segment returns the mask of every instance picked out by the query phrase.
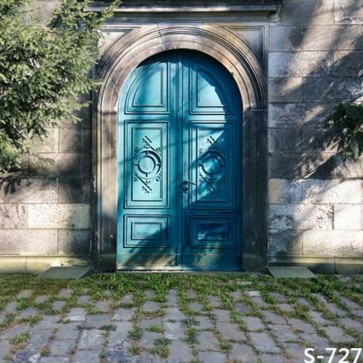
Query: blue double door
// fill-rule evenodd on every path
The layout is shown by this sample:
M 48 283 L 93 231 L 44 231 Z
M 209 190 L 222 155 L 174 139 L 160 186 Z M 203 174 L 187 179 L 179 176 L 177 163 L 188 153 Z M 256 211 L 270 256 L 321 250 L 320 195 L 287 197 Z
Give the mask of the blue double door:
M 133 71 L 122 90 L 119 105 L 119 125 L 118 238 L 117 261 L 118 269 L 135 270 L 240 270 L 242 261 L 241 220 L 242 160 L 241 153 L 241 99 L 236 85 L 232 77 L 221 65 L 211 58 L 196 52 L 188 51 L 171 51 L 150 58 Z

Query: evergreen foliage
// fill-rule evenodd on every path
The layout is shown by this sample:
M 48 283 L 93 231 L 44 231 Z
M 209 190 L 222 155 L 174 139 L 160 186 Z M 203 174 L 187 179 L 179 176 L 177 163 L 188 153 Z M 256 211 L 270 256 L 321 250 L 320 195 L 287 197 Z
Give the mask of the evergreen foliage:
M 55 126 L 58 121 L 65 120 L 72 122 L 79 121 L 74 112 L 85 106 L 77 101 L 80 94 L 89 92 L 97 86 L 97 81 L 93 80 L 89 75 L 98 58 L 97 42 L 100 36 L 100 29 L 105 20 L 112 15 L 116 2 L 103 12 L 85 12 L 84 8 L 89 4 L 90 0 L 64 0 L 59 9 L 55 11 L 50 21 L 42 25 L 34 19 L 31 10 L 35 8 L 31 0 L 0 0 L 0 171 L 8 171 L 12 168 L 19 168 L 24 154 L 32 152 L 30 142 L 47 137 L 47 127 Z
M 351 103 L 340 103 L 335 108 L 332 114 L 325 120 L 324 127 L 327 131 L 326 135 L 330 144 L 337 145 L 339 151 L 347 158 L 351 160 L 357 160 L 363 152 L 363 105 Z

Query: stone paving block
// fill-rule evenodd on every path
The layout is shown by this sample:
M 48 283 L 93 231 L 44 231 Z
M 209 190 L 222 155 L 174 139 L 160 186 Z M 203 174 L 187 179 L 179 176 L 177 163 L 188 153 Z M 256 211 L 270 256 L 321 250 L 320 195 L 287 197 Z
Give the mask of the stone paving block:
M 78 348 L 79 349 L 92 350 L 98 350 L 100 351 L 103 345 L 104 341 L 104 335 L 102 331 L 94 329 L 90 330 L 83 330 L 81 334 L 79 343 Z
M 300 334 L 300 338 L 304 341 L 307 346 L 314 349 L 317 353 L 326 353 L 325 349 L 327 348 L 325 347 L 330 347 L 330 345 L 329 341 L 325 338 L 321 337 L 316 334 L 310 334 L 302 333 L 304 334 Z
M 1 341 L 0 339 L 0 359 L 1 359 L 10 353 L 10 346 L 8 342 L 4 341 Z
M 146 349 L 150 349 L 154 347 L 155 342 L 163 337 L 164 336 L 160 333 L 145 331 L 144 330 L 143 335 L 140 341 L 140 346 L 141 346 Z
M 15 313 L 17 310 L 17 306 L 18 306 L 17 302 L 11 302 L 5 307 L 4 312 L 9 313 Z
M 67 321 L 73 322 L 75 321 L 82 322 L 86 320 L 86 311 L 82 308 L 72 308 L 64 320 Z
M 167 304 L 170 306 L 178 306 L 178 298 L 177 291 L 175 290 L 169 290 L 169 291 L 166 297 L 167 301 Z
M 263 316 L 265 321 L 272 324 L 286 324 L 286 320 L 284 318 L 277 314 L 271 311 L 267 310 L 262 310 L 260 311 Z
M 131 322 L 121 321 L 116 321 L 115 323 L 116 329 L 115 331 L 111 331 L 108 340 L 108 346 L 111 348 L 118 347 L 120 344 L 124 346 L 127 346 L 126 342 L 127 342 L 129 332 L 133 329 L 133 325 Z
M 34 300 L 34 301 L 36 304 L 40 304 L 44 303 L 49 300 L 49 297 L 46 295 L 41 295 L 37 296 Z
M 280 310 L 284 312 L 292 312 L 294 311 L 294 307 L 290 304 L 286 304 L 287 303 L 283 304 L 279 304 L 277 305 Z
M 288 319 L 288 323 L 292 326 L 293 329 L 299 332 L 302 332 L 310 334 L 316 334 L 316 331 L 314 327 L 310 324 L 303 321 L 299 319 L 291 318 L 292 319 Z
M 55 336 L 57 340 L 67 340 L 69 339 L 76 340 L 80 334 L 80 330 L 78 328 L 79 324 L 80 323 L 76 322 L 74 323 L 60 324 L 57 326 L 57 330 L 55 334 Z
M 185 335 L 184 334 L 184 330 L 181 322 L 166 322 L 164 323 L 165 333 L 165 338 L 172 340 L 178 340 L 184 339 Z
M 18 318 L 21 319 L 27 318 L 38 315 L 39 314 L 39 310 L 38 308 L 30 307 L 20 311 L 18 314 Z
M 201 313 L 203 310 L 203 305 L 201 305 L 201 304 L 197 302 L 193 302 L 188 305 L 190 310 L 193 312 L 197 313 Z
M 59 322 L 61 321 L 61 317 L 59 316 L 43 316 L 43 317 L 32 329 L 32 333 L 33 331 L 46 330 L 54 330 Z
M 166 308 L 165 310 L 164 319 L 167 320 L 180 321 L 184 319 L 185 319 L 185 315 L 182 313 L 180 309 L 176 307 L 177 308 Z
M 197 323 L 196 326 L 197 329 L 204 330 L 213 329 L 213 325 L 211 321 L 208 317 L 198 316 L 194 318 Z
M 134 301 L 133 296 L 131 295 L 126 295 L 121 298 L 121 305 L 132 305 Z
M 261 295 L 260 291 L 250 290 L 251 291 L 247 291 L 246 294 L 251 297 L 260 297 Z
M 251 309 L 250 308 L 246 303 L 240 302 L 238 303 L 236 303 L 235 308 L 239 313 L 244 314 L 249 313 Z
M 277 355 L 266 354 L 262 354 L 258 356 L 261 362 L 262 363 L 281 363 L 282 361 L 282 357 Z
M 272 292 L 268 294 L 279 303 L 287 303 L 288 301 L 287 302 L 287 297 L 284 295 L 280 293 L 276 292 Z
M 36 362 L 38 361 L 40 357 L 40 353 L 38 353 L 34 350 L 31 348 L 29 348 L 28 345 L 25 349 L 19 352 L 15 353 L 15 356 L 13 361 L 11 362 L 14 363 L 32 362 Z
M 24 290 L 23 290 L 18 293 L 17 297 L 20 299 L 26 299 L 30 297 L 33 293 L 33 291 L 28 289 Z
M 290 341 L 295 341 L 299 340 L 298 336 L 294 333 L 290 327 L 285 323 L 284 325 L 271 325 L 267 326 L 271 329 L 271 331 L 277 338 L 277 340 L 283 343 Z
M 1 338 L 5 340 L 10 340 L 14 338 L 19 334 L 23 333 L 29 330 L 29 325 L 27 324 L 20 324 L 9 328 L 2 332 L 1 333 Z
M 163 328 L 164 321 L 163 318 L 162 318 L 158 317 L 160 318 L 146 319 L 141 320 L 139 324 L 138 325 L 144 330 L 145 330 L 153 326 L 157 326 Z
M 72 289 L 66 288 L 65 289 L 61 289 L 58 293 L 58 297 L 66 299 L 70 297 L 72 295 L 73 291 Z
M 87 351 L 76 351 L 76 352 L 73 357 L 72 362 L 75 363 L 87 363 L 85 362 L 92 363 L 99 363 L 100 361 L 100 351 L 96 350 L 89 350 Z
M 233 323 L 222 323 L 216 322 L 216 327 L 219 331 L 224 339 L 229 340 L 242 341 L 246 340 L 246 336 L 245 335 L 240 329 L 238 325 Z
M 361 334 L 363 335 L 363 323 L 360 321 L 354 320 L 350 318 L 344 318 L 339 320 L 339 325 L 346 328 L 350 328 L 356 330 Z
M 55 312 L 58 312 L 62 310 L 66 304 L 66 302 L 64 301 L 58 300 L 60 301 L 55 301 L 52 303 L 52 307 Z
M 194 356 L 192 351 L 189 345 L 182 341 L 181 341 L 176 340 L 171 342 L 169 346 L 169 351 L 168 362 L 188 362 L 193 360 Z
M 215 309 L 211 312 L 215 315 L 217 321 L 220 322 L 230 322 L 230 311 L 226 310 L 219 309 Z
M 192 290 L 188 290 L 186 295 L 188 295 L 186 296 L 190 299 L 195 299 L 197 298 L 197 294 L 196 291 Z
M 242 362 L 254 363 L 258 363 L 258 359 L 252 348 L 248 345 L 239 343 L 232 344 L 232 348 L 229 355 L 231 359 Z
M 326 333 L 332 342 L 337 344 L 340 343 L 352 343 L 356 340 L 353 337 L 345 333 L 345 331 L 339 327 L 332 326 L 328 326 L 323 328 L 322 328 Z
M 344 311 L 334 304 L 332 303 L 327 303 L 326 306 L 330 311 L 330 312 L 339 316 L 340 317 L 344 317 L 348 314 L 346 313 L 348 312 Z
M 281 351 L 272 338 L 266 333 L 257 333 L 253 332 L 249 334 L 251 339 L 252 344 L 255 348 L 258 351 L 264 353 L 280 353 Z
M 82 295 L 84 296 L 80 296 L 77 300 L 77 304 L 81 305 L 85 305 L 91 303 L 91 297 L 87 295 Z
M 39 363 L 69 363 L 71 362 L 70 358 L 66 357 L 41 357 L 39 361 Z
M 267 305 L 263 298 L 259 296 L 254 296 L 256 297 L 251 297 L 251 299 L 255 305 L 256 304 L 259 308 L 261 308 L 267 307 Z
M 263 329 L 265 329 L 265 326 L 260 318 L 254 317 L 243 317 L 242 319 L 245 323 L 249 331 L 255 331 Z
M 292 360 L 294 363 L 296 359 L 296 363 L 300 360 L 301 362 L 301 358 L 304 357 L 304 352 L 306 348 L 307 347 L 302 346 L 298 344 L 293 343 L 289 343 L 284 345 L 285 348 L 288 356 L 292 359 Z
M 158 311 L 161 307 L 159 303 L 154 302 L 150 301 L 149 301 L 142 305 L 141 310 L 145 312 L 154 312 Z
M 120 308 L 116 310 L 112 318 L 112 320 L 117 320 L 130 321 L 134 316 L 135 309 L 131 308 L 132 309 Z
M 219 297 L 213 296 L 209 296 L 208 299 L 210 303 L 210 304 L 213 308 L 220 307 L 222 304 L 221 299 Z
M 70 355 L 75 345 L 75 341 L 70 339 L 66 340 L 55 340 L 50 342 L 49 345 L 50 355 L 53 356 L 62 356 L 66 357 Z
M 224 353 L 216 352 L 199 352 L 198 355 L 200 361 L 203 362 L 224 363 L 226 360 L 226 356 Z
M 234 298 L 233 299 L 237 300 L 241 298 L 242 296 L 243 298 L 243 292 L 239 291 L 233 291 L 235 292 L 230 292 L 230 296 Z
M 151 299 L 155 297 L 155 292 L 152 290 L 146 290 L 145 289 L 144 294 L 147 299 Z
M 343 303 L 349 308 L 353 310 L 360 309 L 360 306 L 353 301 L 348 298 L 341 296 L 339 297 L 342 303 Z
M 85 321 L 84 326 L 88 328 L 99 329 L 103 328 L 102 327 L 110 325 L 111 321 L 111 315 L 107 314 L 94 314 L 92 315 L 88 315 Z
M 363 310 L 354 310 L 353 313 L 354 315 L 363 319 Z
M 106 352 L 107 360 L 108 363 L 120 363 L 118 362 L 127 363 L 132 363 L 133 358 L 132 357 L 127 351 L 127 347 L 121 346 L 117 346 L 116 348 L 110 349 Z
M 94 305 L 95 309 L 99 312 L 104 313 L 109 313 L 111 309 L 110 302 L 108 301 L 97 301 Z
M 211 350 L 218 351 L 220 348 L 218 340 L 216 338 L 212 332 L 206 331 L 202 331 L 204 332 L 199 333 L 197 338 L 198 340 L 198 344 L 196 344 L 196 349 L 199 350 L 204 350 L 202 351 Z
M 315 322 L 320 326 L 325 325 L 329 325 L 330 323 L 330 321 L 324 318 L 322 314 L 320 312 L 314 311 L 309 311 L 309 313 L 308 313 L 311 319 Z

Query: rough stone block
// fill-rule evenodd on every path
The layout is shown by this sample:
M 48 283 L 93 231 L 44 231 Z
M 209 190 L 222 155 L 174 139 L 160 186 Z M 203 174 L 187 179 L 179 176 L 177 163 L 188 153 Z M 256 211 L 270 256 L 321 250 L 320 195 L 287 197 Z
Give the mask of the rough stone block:
M 58 184 L 56 179 L 16 179 L 18 180 L 8 181 L 4 180 L 0 185 L 0 203 L 58 203 Z
M 0 229 L 18 229 L 27 227 L 27 206 L 22 204 L 4 204 L 0 206 Z
M 298 181 L 294 181 L 283 179 L 270 179 L 268 182 L 268 186 L 269 202 L 274 204 L 287 203 L 287 204 L 292 203 L 296 203 L 300 201 L 302 196 L 301 191 L 301 183 Z
M 325 27 L 314 26 L 308 27 L 304 29 L 303 38 L 303 49 L 308 51 L 319 50 L 357 50 L 362 49 L 361 26 L 357 25 L 352 26 L 323 26 Z
M 90 155 L 85 155 L 78 153 L 65 153 L 61 154 L 49 153 L 45 153 L 41 155 L 42 159 L 40 160 L 31 160 L 29 163 L 29 171 L 30 175 L 42 176 L 50 178 L 55 177 L 60 177 L 64 178 L 68 177 L 73 178 L 76 176 L 80 178 L 88 178 L 90 175 Z
M 24 229 L 22 230 L 0 230 L 0 254 L 9 255 L 55 255 L 57 252 L 57 230 L 34 230 Z
M 65 204 L 61 205 L 49 204 L 37 204 L 33 205 L 29 205 L 28 216 L 28 222 L 29 228 L 47 228 L 82 229 L 86 229 L 90 227 L 90 206 L 83 204 Z
M 47 129 L 48 135 L 42 140 L 33 140 L 31 144 L 33 146 L 33 150 L 39 153 L 54 153 L 58 152 L 59 140 L 59 129 L 57 128 L 49 128 Z
M 339 151 L 335 141 L 331 142 L 331 135 L 328 134 L 327 130 L 322 127 L 317 128 L 315 127 L 306 127 L 308 128 L 303 128 L 302 132 L 302 136 L 301 149 L 308 152 L 325 152 L 336 153 Z
M 335 0 L 334 7 L 334 22 L 337 23 L 353 24 L 358 23 L 363 23 L 363 0 Z
M 282 25 L 304 25 L 317 24 L 321 25 L 332 24 L 334 20 L 333 18 L 334 14 L 334 2 L 331 0 L 300 0 L 296 1 L 284 1 L 282 7 Z
M 278 153 L 271 153 L 268 160 L 269 170 L 269 178 L 284 179 L 298 179 L 306 177 L 309 173 L 309 167 L 312 165 L 305 163 L 311 161 L 308 159 L 307 161 L 306 155 L 299 153 L 295 153 L 291 152 L 287 153 L 280 152 Z M 312 160 L 315 164 L 320 162 L 320 156 L 313 155 Z
M 78 153 L 85 152 L 83 153 L 89 152 L 91 143 L 91 135 L 89 129 L 67 128 L 60 128 L 60 153 Z
M 292 127 L 290 128 L 273 128 L 269 129 L 268 134 L 268 148 L 269 152 L 279 152 L 294 151 L 301 148 L 302 130 L 299 128 Z
M 269 78 L 268 90 L 269 94 L 269 102 L 277 102 L 277 103 L 281 102 L 285 103 L 286 102 L 301 102 L 302 98 L 302 79 L 299 77 L 278 77 L 274 78 Z
M 63 255 L 86 255 L 90 254 L 90 248 L 91 250 L 90 241 L 90 232 L 87 228 L 86 230 L 58 230 L 58 254 Z
M 69 179 L 63 180 L 64 179 L 59 180 L 59 203 L 91 203 L 91 194 L 92 186 L 88 179 L 75 179 L 71 178 L 73 179 Z
M 271 26 L 269 29 L 269 51 L 296 51 L 301 50 L 302 46 L 302 28 L 293 26 Z
M 307 52 L 269 52 L 269 77 L 282 77 L 286 76 L 293 77 L 305 77 L 310 75 L 325 74 L 331 74 L 331 67 L 333 63 L 333 52 L 322 51 L 311 51 Z
M 331 205 L 277 205 L 271 204 L 269 210 L 269 225 L 270 229 L 279 231 L 300 229 L 299 230 L 319 229 L 328 230 L 333 228 L 333 211 Z
M 361 77 L 363 74 L 363 51 L 335 51 L 334 55 L 333 76 L 351 77 Z
M 313 102 L 354 101 L 363 95 L 362 82 L 360 79 L 352 78 L 345 78 L 343 79 L 339 77 L 326 76 L 312 77 L 306 77 L 303 86 L 303 98 L 304 102 Z
M 303 253 L 306 255 L 310 255 L 342 257 L 363 257 L 363 233 L 360 231 L 349 231 L 349 234 L 345 231 L 305 231 L 303 234 Z
M 275 257 L 297 255 L 302 255 L 303 251 L 303 243 L 301 238 L 299 232 L 286 231 L 282 232 L 277 232 L 271 231 L 268 236 L 269 245 L 268 250 L 268 254 Z
M 302 196 L 304 203 L 327 204 L 327 203 L 342 204 L 346 203 L 357 204 L 361 203 L 362 194 L 361 181 L 359 180 L 329 180 L 309 179 L 301 182 L 302 190 Z
M 339 204 L 334 206 L 334 230 L 362 230 L 362 220 L 361 209 L 362 209 L 361 205 L 343 204 Z

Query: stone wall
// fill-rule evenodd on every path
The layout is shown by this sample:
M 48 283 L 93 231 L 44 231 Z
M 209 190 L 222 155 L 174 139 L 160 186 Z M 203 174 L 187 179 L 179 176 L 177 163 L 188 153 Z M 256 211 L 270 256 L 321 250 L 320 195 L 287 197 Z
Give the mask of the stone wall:
M 283 0 L 280 18 L 278 23 L 269 23 L 269 92 L 268 157 L 269 180 L 268 253 L 270 262 L 288 263 L 303 263 L 332 272 L 344 270 L 344 263 L 349 263 L 353 271 L 362 271 L 363 245 L 362 218 L 362 159 L 356 163 L 344 163 L 334 145 L 327 145 L 321 123 L 337 103 L 344 101 L 363 102 L 362 79 L 363 49 L 363 0 Z
M 0 182 L 0 271 L 31 272 L 45 269 L 51 265 L 81 263 L 89 258 L 91 250 L 91 237 L 90 232 L 91 218 L 91 116 L 90 109 L 85 109 L 79 114 L 83 122 L 76 124 L 64 122 L 53 128 L 49 128 L 49 138 L 42 143 L 36 146 L 41 160 L 31 160 L 27 157 L 24 158 L 22 170 L 8 175 L 2 175 Z M 38 1 L 36 13 L 39 20 L 44 23 L 57 5 L 57 1 Z

